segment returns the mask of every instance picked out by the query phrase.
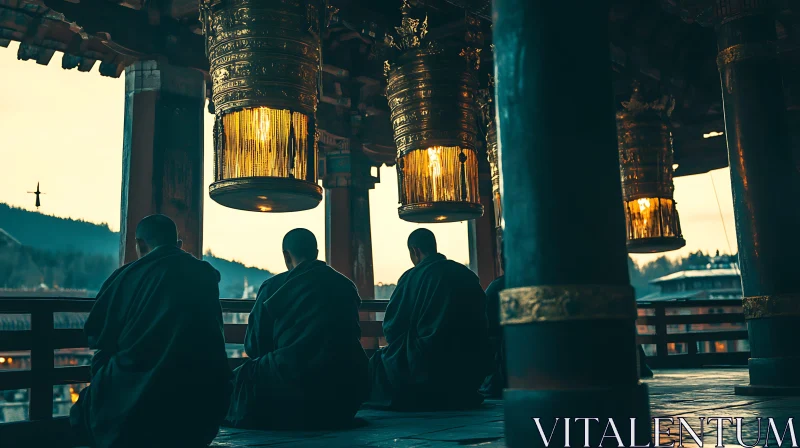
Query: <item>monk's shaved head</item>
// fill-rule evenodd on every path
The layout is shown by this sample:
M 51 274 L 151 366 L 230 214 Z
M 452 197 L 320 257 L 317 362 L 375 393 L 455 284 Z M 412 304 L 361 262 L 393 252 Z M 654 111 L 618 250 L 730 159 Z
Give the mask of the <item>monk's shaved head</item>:
M 141 220 L 137 226 L 135 235 L 136 239 L 144 242 L 150 250 L 160 246 L 169 245 L 178 245 L 178 234 L 176 224 L 168 216 L 158 214 L 148 216 Z
M 437 243 L 434 235 L 430 230 L 423 228 L 419 228 L 411 233 L 408 238 L 408 242 L 407 242 L 409 250 L 418 249 L 422 252 L 423 255 L 428 255 L 437 253 Z
M 283 239 L 282 250 L 287 253 L 297 262 L 308 260 L 316 260 L 318 253 L 317 241 L 313 233 L 307 229 L 303 228 L 297 228 L 288 232 Z

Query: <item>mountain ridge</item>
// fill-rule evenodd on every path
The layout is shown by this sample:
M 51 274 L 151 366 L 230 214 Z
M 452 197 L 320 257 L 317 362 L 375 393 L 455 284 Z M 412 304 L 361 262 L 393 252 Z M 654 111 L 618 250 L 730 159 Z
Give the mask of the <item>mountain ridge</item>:
M 55 264 L 62 266 L 77 259 L 93 259 L 95 268 L 104 271 L 114 269 L 119 255 L 119 232 L 112 231 L 106 223 L 98 224 L 86 221 L 47 215 L 0 203 L 0 230 L 23 246 L 25 260 L 45 260 L 48 265 Z M 248 292 L 244 290 L 245 279 L 255 292 L 262 282 L 273 275 L 270 271 L 246 265 L 240 262 L 216 257 L 208 250 L 202 257 L 221 273 L 220 292 L 222 298 L 240 298 Z M 26 267 L 20 266 L 6 267 L 6 270 L 15 269 L 15 280 L 26 284 L 32 282 L 34 278 L 41 278 L 43 269 L 33 263 L 25 263 Z M 100 286 L 95 279 L 87 280 L 95 290 Z M 12 245 L 0 246 L 0 252 L 11 250 Z M 54 262 L 60 258 L 65 258 L 67 262 Z M 0 287 L 8 286 L 0 281 Z M 25 269 L 29 272 L 18 272 Z

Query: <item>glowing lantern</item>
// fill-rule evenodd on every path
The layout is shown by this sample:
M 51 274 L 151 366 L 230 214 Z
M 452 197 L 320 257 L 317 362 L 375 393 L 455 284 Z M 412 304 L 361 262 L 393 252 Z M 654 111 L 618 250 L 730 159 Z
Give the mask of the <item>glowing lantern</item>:
M 320 18 L 322 3 L 318 0 L 268 2 L 252 0 L 202 0 L 201 9 L 212 84 L 212 99 L 216 115 L 214 129 L 214 182 L 210 187 L 210 197 L 222 205 L 236 209 L 266 212 L 283 212 L 304 210 L 316 207 L 322 199 L 322 189 L 317 184 L 316 110 L 321 69 Z
M 653 253 L 679 249 L 686 244 L 682 236 L 679 218 L 673 195 L 673 153 L 672 136 L 669 125 L 669 118 L 674 104 L 666 99 L 651 103 L 644 103 L 638 84 L 634 84 L 631 101 L 623 103 L 624 110 L 617 113 L 617 125 L 620 165 L 627 234 L 627 250 L 632 253 Z
M 396 146 L 400 205 L 399 216 L 406 221 L 426 223 L 458 221 L 480 217 L 483 213 L 478 191 L 477 124 L 476 92 L 478 87 L 475 71 L 478 67 L 480 50 L 467 48 L 458 53 L 437 48 L 431 44 L 423 47 L 422 42 L 427 32 L 427 18 L 423 21 L 409 17 L 410 5 L 404 1 L 402 24 L 397 30 L 397 38 L 389 37 L 386 42 L 400 54 L 392 63 L 386 62 L 385 69 L 388 80 L 387 91 Z

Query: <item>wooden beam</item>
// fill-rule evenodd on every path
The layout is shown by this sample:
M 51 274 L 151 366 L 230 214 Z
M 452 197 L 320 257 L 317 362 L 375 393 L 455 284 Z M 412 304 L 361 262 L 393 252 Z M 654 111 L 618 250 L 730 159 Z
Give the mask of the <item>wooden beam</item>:
M 205 100 L 205 83 L 201 72 L 150 61 L 136 63 L 126 69 L 126 88 L 121 215 L 121 237 L 120 260 L 122 264 L 136 260 L 135 245 L 135 228 L 139 221 L 146 216 L 157 213 L 165 214 L 175 221 L 185 250 L 199 258 L 202 254 L 203 170 L 203 120 Z

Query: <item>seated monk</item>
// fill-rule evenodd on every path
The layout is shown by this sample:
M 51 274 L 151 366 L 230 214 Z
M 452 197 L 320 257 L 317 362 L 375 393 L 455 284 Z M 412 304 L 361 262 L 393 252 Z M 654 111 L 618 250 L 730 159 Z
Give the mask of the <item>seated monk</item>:
M 102 286 L 85 325 L 90 348 L 97 350 L 91 365 L 91 384 L 82 391 L 70 414 L 70 421 L 77 434 L 78 442 L 96 447 L 205 447 L 215 438 L 229 402 L 231 373 L 227 361 L 218 286 L 220 274 L 206 262 L 200 261 L 182 250 L 175 223 L 165 215 L 152 215 L 143 219 L 136 228 L 136 249 L 139 259 L 116 270 Z
M 361 301 L 354 283 L 318 259 L 317 240 L 308 229 L 293 229 L 283 239 L 283 254 L 288 271 L 270 278 L 262 284 L 248 322 L 245 345 L 248 360 L 234 371 L 234 391 L 226 423 L 242 428 L 309 429 L 345 426 L 353 422 L 353 417 L 368 395 L 367 358 L 360 344 L 359 307 Z
M 477 392 L 487 374 L 491 371 L 491 351 L 489 346 L 486 311 L 486 297 L 475 274 L 462 264 L 449 260 L 437 251 L 436 241 L 432 232 L 426 229 L 417 229 L 408 237 L 408 247 L 414 267 L 402 275 L 386 309 L 383 330 L 388 345 L 375 353 L 370 362 L 370 374 L 372 382 L 371 403 L 399 410 L 428 410 L 459 409 L 479 406 L 484 398 Z

